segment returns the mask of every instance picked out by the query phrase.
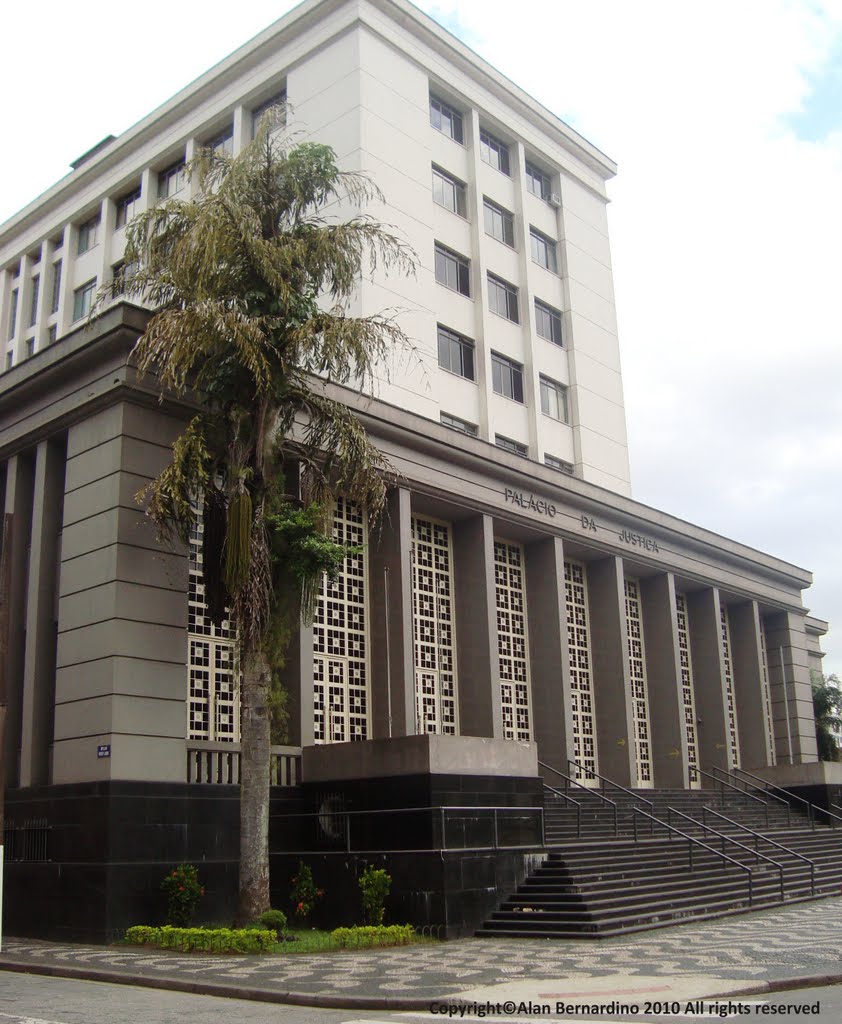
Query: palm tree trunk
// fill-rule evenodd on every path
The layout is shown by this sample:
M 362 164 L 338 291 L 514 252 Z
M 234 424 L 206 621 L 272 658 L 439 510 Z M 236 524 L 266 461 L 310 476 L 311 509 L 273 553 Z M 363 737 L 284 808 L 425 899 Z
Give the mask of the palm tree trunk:
M 259 650 L 249 656 L 244 667 L 241 690 L 240 830 L 240 865 L 239 896 L 236 924 L 241 927 L 252 922 L 270 906 L 268 838 L 271 752 L 269 706 L 271 675 L 267 656 Z

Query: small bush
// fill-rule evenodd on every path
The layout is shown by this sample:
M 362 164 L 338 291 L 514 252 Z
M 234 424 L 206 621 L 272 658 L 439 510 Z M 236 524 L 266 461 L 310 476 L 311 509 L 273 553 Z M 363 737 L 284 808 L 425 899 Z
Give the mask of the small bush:
M 392 881 L 391 876 L 383 869 L 376 869 L 370 864 L 362 874 L 359 880 L 366 923 L 371 926 L 379 926 L 383 924 L 385 909 L 385 901 L 391 889 Z
M 415 937 L 415 931 L 412 925 L 369 926 L 334 929 L 330 934 L 332 939 L 339 948 L 366 948 L 405 945 L 411 943 Z
M 292 886 L 290 896 L 295 917 L 301 924 L 306 923 L 317 902 L 324 896 L 324 890 L 317 887 L 314 881 L 311 869 L 304 862 L 300 860 L 298 871 L 291 881 Z
M 286 929 L 287 925 L 287 916 L 280 910 L 271 909 L 262 913 L 258 919 L 258 924 L 267 929 L 274 930 L 280 937 Z
M 275 933 L 269 929 L 257 930 L 219 928 L 191 928 L 135 926 L 126 930 L 125 941 L 130 944 L 155 946 L 167 949 L 174 949 L 182 952 L 257 953 L 273 951 L 277 941 Z
M 167 915 L 167 925 L 184 928 L 190 925 L 197 906 L 205 891 L 199 881 L 197 867 L 182 863 L 165 877 L 160 888 L 166 893 L 168 902 Z

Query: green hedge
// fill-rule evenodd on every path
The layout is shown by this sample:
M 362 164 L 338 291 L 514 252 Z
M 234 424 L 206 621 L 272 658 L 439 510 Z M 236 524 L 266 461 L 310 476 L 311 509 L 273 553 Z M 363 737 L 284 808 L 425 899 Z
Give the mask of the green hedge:
M 407 945 L 415 939 L 415 931 L 412 925 L 405 925 L 346 927 L 334 929 L 331 933 L 331 939 L 341 948 L 367 948 L 383 946 Z
M 149 945 L 186 952 L 194 951 L 228 953 L 260 953 L 274 950 L 278 940 L 275 932 L 268 929 L 193 928 L 134 926 L 126 930 L 125 941 L 130 944 Z

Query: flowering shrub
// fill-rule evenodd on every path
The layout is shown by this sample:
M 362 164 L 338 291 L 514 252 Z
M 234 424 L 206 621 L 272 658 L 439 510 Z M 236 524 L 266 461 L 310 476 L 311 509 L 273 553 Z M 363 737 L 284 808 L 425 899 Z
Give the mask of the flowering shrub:
M 311 869 L 300 860 L 297 874 L 291 880 L 292 885 L 290 896 L 295 917 L 301 924 L 306 923 L 317 902 L 324 896 L 324 890 L 319 888 L 315 884 Z
M 383 924 L 386 897 L 390 894 L 392 881 L 391 876 L 383 869 L 376 869 L 373 865 L 369 865 L 359 878 L 359 884 L 362 895 L 362 901 L 367 925 L 378 926 Z
M 199 901 L 205 892 L 199 881 L 197 867 L 187 864 L 182 864 L 170 872 L 161 884 L 161 889 L 166 893 L 168 901 L 167 925 L 183 928 L 189 926 Z

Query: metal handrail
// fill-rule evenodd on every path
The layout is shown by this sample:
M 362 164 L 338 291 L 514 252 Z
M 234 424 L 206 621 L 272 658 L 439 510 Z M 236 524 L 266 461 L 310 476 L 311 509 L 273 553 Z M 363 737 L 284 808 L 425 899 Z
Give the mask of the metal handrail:
M 730 836 L 715 829 L 704 821 L 700 821 L 670 805 L 667 809 L 668 815 L 668 823 L 671 824 L 671 815 L 674 813 L 692 823 L 705 829 L 721 840 L 724 854 L 725 842 L 729 842 L 752 855 L 759 861 L 761 860 L 772 865 L 779 870 L 779 883 L 781 902 L 784 902 L 784 884 L 783 865 L 762 854 L 756 849 L 752 851 L 749 847 Z
M 717 778 L 716 775 L 710 773 L 696 767 L 691 766 L 689 771 L 710 779 L 720 787 L 720 803 L 724 808 L 724 787 L 727 786 L 742 796 L 757 803 L 760 803 L 765 809 L 767 825 L 768 827 L 768 802 L 761 799 L 751 794 L 740 788 L 732 782 Z M 723 770 L 714 767 L 714 772 Z
M 763 783 L 763 787 L 757 786 L 751 787 L 783 803 L 791 810 L 790 798 L 806 806 L 808 819 L 812 829 L 815 829 L 815 823 L 812 813 L 812 804 L 802 798 L 768 782 L 764 779 L 741 768 L 733 768 L 731 774 L 736 778 L 737 774 L 746 775 L 757 782 Z M 791 825 L 791 815 L 788 811 L 787 825 Z M 777 793 L 785 793 L 786 797 L 777 796 Z M 751 785 L 740 778 L 744 785 Z
M 581 838 L 581 804 L 571 797 L 543 782 L 543 788 L 567 801 L 576 807 L 577 817 L 577 838 Z M 543 845 L 546 845 L 545 822 L 545 818 L 542 814 L 542 835 Z
M 632 808 L 633 812 L 652 819 L 653 827 L 655 823 L 679 835 L 688 841 L 689 869 L 694 871 L 692 851 L 693 845 L 698 845 L 724 860 L 735 865 L 748 873 L 749 905 L 753 904 L 753 872 L 751 867 L 740 862 L 670 824 L 654 817 L 639 808 Z
M 643 797 L 610 779 L 609 779 L 590 768 L 585 767 L 576 761 L 568 758 L 568 767 L 572 765 L 584 773 L 585 775 L 597 778 L 602 782 L 602 788 L 607 784 L 616 788 L 630 796 L 634 799 L 641 801 L 649 807 L 654 816 L 655 806 L 653 802 Z
M 815 895 L 815 863 L 810 859 L 756 831 L 741 822 L 736 821 L 708 807 L 702 807 L 703 819 L 707 812 L 715 815 L 728 823 L 749 833 L 755 838 L 755 848 L 759 840 L 761 840 L 784 852 L 788 855 L 797 858 L 810 866 L 811 887 L 811 895 Z
M 598 791 L 586 786 L 577 780 L 538 760 L 539 767 L 546 769 L 564 779 L 566 783 L 575 785 L 594 795 L 604 802 L 611 806 L 613 810 L 614 826 L 614 835 L 619 836 L 618 815 L 618 808 L 617 803 Z M 551 787 L 544 783 L 544 787 L 556 793 Z
M 384 815 L 401 813 L 440 812 L 442 824 L 442 851 L 447 850 L 444 828 L 446 813 L 451 811 L 466 812 L 493 812 L 494 836 L 494 845 L 490 847 L 454 847 L 459 850 L 475 850 L 498 849 L 498 812 L 527 812 L 540 815 L 542 844 L 544 845 L 545 831 L 544 808 L 539 805 L 512 806 L 504 805 L 433 805 L 427 806 L 373 809 L 367 810 L 335 810 L 316 812 L 298 812 L 270 815 L 270 819 L 323 819 L 327 817 L 337 817 L 346 819 L 347 825 L 345 830 L 346 852 L 351 852 L 351 834 L 350 823 L 352 817 Z M 538 844 L 530 843 L 504 849 L 521 849 L 534 847 Z

